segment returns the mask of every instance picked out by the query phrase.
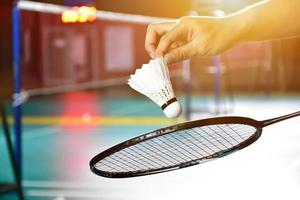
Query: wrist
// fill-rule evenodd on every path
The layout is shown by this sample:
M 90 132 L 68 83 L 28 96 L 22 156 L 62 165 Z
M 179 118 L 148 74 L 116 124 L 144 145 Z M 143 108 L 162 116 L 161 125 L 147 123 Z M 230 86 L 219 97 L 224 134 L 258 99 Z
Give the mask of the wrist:
M 253 20 L 251 16 L 247 15 L 247 13 L 236 13 L 238 14 L 229 15 L 227 18 L 229 24 L 231 24 L 232 29 L 235 33 L 236 31 L 237 36 L 236 36 L 238 41 L 236 42 L 240 42 L 247 41 L 251 40 L 251 34 L 252 24 Z

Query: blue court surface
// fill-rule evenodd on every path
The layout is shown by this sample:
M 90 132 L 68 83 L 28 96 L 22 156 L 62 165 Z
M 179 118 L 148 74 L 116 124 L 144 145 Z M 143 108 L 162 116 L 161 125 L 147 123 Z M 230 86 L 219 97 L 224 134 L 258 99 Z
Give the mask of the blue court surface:
M 94 155 L 111 146 L 137 135 L 185 120 L 182 118 L 175 120 L 169 120 L 165 118 L 159 108 L 146 98 L 121 98 L 109 97 L 92 92 L 80 92 L 58 96 L 42 97 L 34 97 L 24 104 L 24 115 L 23 120 L 24 126 L 22 138 L 23 144 L 23 184 L 26 200 L 78 200 L 96 199 L 111 200 L 126 200 L 201 199 L 209 200 L 222 199 L 241 200 L 265 199 L 280 200 L 284 199 L 293 200 L 300 200 L 300 118 L 294 118 L 265 128 L 260 139 L 252 145 L 241 151 L 214 161 L 176 171 L 143 177 L 124 179 L 110 179 L 97 176 L 89 170 L 89 161 Z M 240 96 L 235 98 L 235 103 L 233 111 L 230 115 L 246 116 L 259 120 L 271 118 L 299 110 L 300 106 L 300 96 L 273 96 L 272 98 L 247 96 Z M 0 138 L 0 158 L 1 168 L 0 172 L 1 182 L 7 182 L 12 181 L 12 175 L 2 132 Z M 193 108 L 205 107 L 208 102 L 199 97 L 192 97 Z M 12 200 L 17 199 L 14 192 L 0 197 L 1 200 Z M 194 112 L 193 119 L 203 118 L 205 114 Z

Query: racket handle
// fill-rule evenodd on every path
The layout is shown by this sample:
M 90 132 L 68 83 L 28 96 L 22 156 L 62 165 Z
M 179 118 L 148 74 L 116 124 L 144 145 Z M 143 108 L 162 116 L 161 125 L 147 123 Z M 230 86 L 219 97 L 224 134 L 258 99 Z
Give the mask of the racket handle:
M 296 112 L 290 114 L 275 118 L 262 121 L 261 120 L 262 126 L 263 127 L 265 127 L 278 122 L 288 119 L 295 117 L 300 116 L 300 111 Z

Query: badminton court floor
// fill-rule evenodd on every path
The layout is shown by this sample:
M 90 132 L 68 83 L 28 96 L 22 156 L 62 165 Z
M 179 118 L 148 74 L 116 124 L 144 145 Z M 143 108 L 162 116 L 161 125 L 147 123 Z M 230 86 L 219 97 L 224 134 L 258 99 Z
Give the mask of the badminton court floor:
M 219 199 L 244 200 L 265 199 L 280 200 L 284 199 L 293 200 L 300 200 L 300 117 L 288 120 L 265 128 L 261 137 L 257 142 L 243 150 L 226 157 L 192 167 L 166 173 L 143 177 L 124 179 L 111 179 L 99 177 L 89 171 L 89 160 L 96 154 L 113 145 L 137 135 L 184 120 L 183 118 L 174 121 L 166 119 L 156 105 L 144 98 L 109 98 L 89 91 L 44 98 L 33 98 L 24 105 L 24 125 L 22 138 L 23 146 L 23 183 L 26 200 L 86 200 L 90 199 L 109 200 L 136 200 L 191 199 L 215 200 Z M 300 110 L 300 96 L 295 95 L 286 97 L 280 96 L 268 97 L 254 96 L 240 96 L 235 98 L 235 103 L 232 115 L 240 115 L 262 120 L 286 114 Z M 0 182 L 12 182 L 12 174 L 2 131 L 0 133 Z M 193 96 L 192 104 L 194 108 L 206 108 L 211 100 Z M 14 194 L 0 196 L 0 200 L 12 200 L 17 199 Z M 202 118 L 203 114 L 195 113 L 192 118 Z

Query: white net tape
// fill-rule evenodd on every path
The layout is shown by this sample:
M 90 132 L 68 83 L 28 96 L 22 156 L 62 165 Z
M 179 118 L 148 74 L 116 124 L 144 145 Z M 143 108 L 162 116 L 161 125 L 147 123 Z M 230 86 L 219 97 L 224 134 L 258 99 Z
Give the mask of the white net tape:
M 96 13 L 96 18 L 106 20 L 135 23 L 140 24 L 147 24 L 160 21 L 169 20 L 171 19 L 165 18 L 153 17 L 140 15 L 130 14 L 119 13 L 115 12 L 101 11 L 98 10 Z M 20 1 L 17 5 L 19 9 L 23 10 L 27 10 L 39 12 L 58 14 L 62 13 L 66 11 L 70 10 L 70 7 L 57 5 L 46 3 L 42 3 L 27 1 Z

